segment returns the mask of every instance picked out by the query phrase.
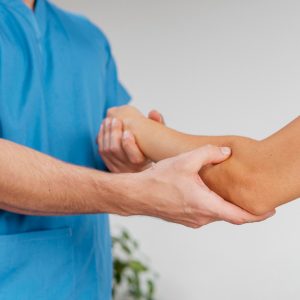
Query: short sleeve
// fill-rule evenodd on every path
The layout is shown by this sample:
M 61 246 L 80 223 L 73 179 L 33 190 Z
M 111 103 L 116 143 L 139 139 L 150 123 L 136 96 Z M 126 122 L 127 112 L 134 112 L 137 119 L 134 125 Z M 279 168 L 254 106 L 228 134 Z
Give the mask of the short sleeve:
M 109 109 L 111 107 L 125 105 L 132 99 L 124 87 L 120 82 L 118 76 L 118 74 L 116 64 L 111 52 L 110 46 L 108 44 L 107 49 L 107 58 L 105 79 L 106 101 L 106 109 Z

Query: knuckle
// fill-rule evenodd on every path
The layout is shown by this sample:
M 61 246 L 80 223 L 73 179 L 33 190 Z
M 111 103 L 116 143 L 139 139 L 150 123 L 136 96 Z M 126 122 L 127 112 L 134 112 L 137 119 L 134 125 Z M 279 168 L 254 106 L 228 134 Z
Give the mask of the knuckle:
M 119 154 L 120 152 L 120 147 L 117 145 L 112 145 L 109 150 L 110 150 L 110 153 L 115 154 Z
M 196 224 L 192 224 L 188 226 L 193 229 L 197 229 L 201 227 L 201 225 Z
M 192 228 L 194 229 L 198 229 L 206 225 L 208 223 L 201 221 L 197 221 L 199 222 L 194 223 Z
M 115 143 L 119 145 L 121 145 L 122 130 L 121 132 L 121 130 L 117 128 L 113 128 L 111 131 L 110 136 L 110 140 Z
M 118 173 L 118 167 L 117 169 L 114 165 L 110 164 L 107 164 L 107 167 L 109 170 L 110 171 L 113 173 Z
M 199 228 L 205 225 L 207 223 L 203 220 L 199 220 L 197 224 L 197 228 Z
M 122 143 L 123 147 L 127 148 L 132 147 L 133 143 L 131 139 L 126 138 L 122 140 Z
M 108 147 L 104 147 L 103 150 L 102 150 L 104 155 L 106 155 L 110 154 L 110 148 Z
M 130 162 L 130 163 L 134 164 L 138 164 L 135 162 L 137 161 L 135 157 L 129 156 L 128 158 Z
M 107 114 L 107 116 L 111 116 L 112 115 L 116 112 L 117 108 L 113 108 L 115 107 L 108 109 Z
M 111 166 L 111 170 L 110 171 L 114 173 L 119 173 L 122 171 L 120 169 L 114 166 Z
M 234 220 L 232 223 L 235 225 L 241 225 L 245 223 L 246 222 L 242 219 L 236 219 L 238 220 Z
M 202 226 L 200 224 L 199 225 L 197 221 L 193 220 L 188 220 L 190 221 L 185 221 L 180 223 L 183 224 L 183 225 L 192 229 L 196 229 Z
M 208 215 L 204 214 L 202 213 L 204 212 L 198 212 L 196 216 L 194 216 L 194 223 L 199 227 L 205 226 L 206 225 L 214 221 L 214 218 Z
M 140 157 L 135 157 L 137 156 L 133 157 L 129 157 L 129 159 L 132 164 L 137 164 L 135 165 L 141 164 L 145 161 Z

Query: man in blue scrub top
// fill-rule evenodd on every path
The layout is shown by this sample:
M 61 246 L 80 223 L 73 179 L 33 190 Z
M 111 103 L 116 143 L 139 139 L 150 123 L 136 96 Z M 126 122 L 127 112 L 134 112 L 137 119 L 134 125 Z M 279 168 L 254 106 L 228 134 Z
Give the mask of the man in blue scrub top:
M 0 200 L 0 299 L 97 299 L 106 300 L 111 298 L 112 262 L 108 217 L 106 213 L 114 213 L 122 215 L 148 215 L 194 227 L 201 226 L 201 213 L 186 216 L 186 212 L 181 203 L 185 201 L 185 207 L 194 206 L 198 199 L 207 199 L 207 190 L 197 184 L 195 177 L 202 165 L 211 161 L 222 161 L 228 157 L 219 148 L 209 147 L 157 164 L 156 168 L 136 174 L 112 175 L 97 171 L 92 169 L 104 170 L 104 165 L 98 154 L 95 142 L 99 126 L 108 108 L 128 103 L 130 97 L 118 80 L 116 68 L 109 44 L 103 33 L 86 19 L 66 12 L 45 0 L 31 1 L 10 0 L 0 0 Z M 240 217 L 244 212 L 234 210 L 234 217 Z M 184 165 L 179 173 L 175 163 Z M 167 174 L 173 174 L 169 180 Z M 180 207 L 183 213 L 178 213 Z
M 0 105 L 1 137 L 35 149 L 65 161 L 84 166 L 101 169 L 105 169 L 94 146 L 94 142 L 101 120 L 109 107 L 128 103 L 129 95 L 118 81 L 115 63 L 110 51 L 110 47 L 103 33 L 84 18 L 70 14 L 43 0 L 37 1 L 33 12 L 20 0 L 0 1 L 1 55 L 1 100 Z M 5 248 L 0 250 L 1 256 L 6 252 L 9 256 L 4 263 L 1 257 L 0 272 L 0 299 L 96 299 L 98 295 L 102 295 L 101 299 L 110 299 L 112 273 L 109 228 L 107 215 L 91 215 L 68 217 L 27 217 L 2 211 L 0 218 L 0 234 L 10 234 L 56 228 L 72 227 L 73 248 L 71 250 L 68 240 L 52 240 L 53 231 L 43 233 L 33 236 L 33 240 L 48 239 L 44 242 L 23 241 L 15 250 L 15 244 L 9 240 L 5 241 Z M 22 285 L 18 286 L 18 290 L 13 289 L 22 280 Z M 69 235 L 68 233 L 59 231 L 57 234 Z M 27 279 L 23 279 L 26 273 Z

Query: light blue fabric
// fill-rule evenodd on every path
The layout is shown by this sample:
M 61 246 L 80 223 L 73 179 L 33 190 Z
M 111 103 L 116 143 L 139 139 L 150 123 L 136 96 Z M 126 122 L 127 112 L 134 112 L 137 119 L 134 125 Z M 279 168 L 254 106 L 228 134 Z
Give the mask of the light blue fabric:
M 129 101 L 129 96 L 118 80 L 115 64 L 107 40 L 101 31 L 84 18 L 64 11 L 44 0 L 37 1 L 34 13 L 23 4 L 22 0 L 0 0 L 0 137 L 22 144 L 68 162 L 93 168 L 104 169 L 104 165 L 98 155 L 95 140 L 99 127 L 108 107 L 124 104 Z M 0 211 L 0 300 L 55 299 L 97 299 L 106 300 L 111 299 L 111 284 L 112 274 L 111 243 L 108 218 L 107 214 L 58 217 L 47 217 L 27 216 Z

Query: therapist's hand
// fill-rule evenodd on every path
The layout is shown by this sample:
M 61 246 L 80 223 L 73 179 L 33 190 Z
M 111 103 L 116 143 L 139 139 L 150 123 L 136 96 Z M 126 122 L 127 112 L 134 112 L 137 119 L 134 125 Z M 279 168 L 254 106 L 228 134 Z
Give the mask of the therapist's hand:
M 125 105 L 123 106 L 113 107 L 108 110 L 107 115 L 110 118 L 116 118 L 122 121 L 123 121 L 125 129 L 130 129 L 130 127 L 131 123 L 137 121 L 138 119 L 142 119 L 146 117 L 135 107 L 130 105 Z M 161 122 L 163 122 L 162 116 L 161 118 Z M 157 111 L 156 114 L 160 115 Z M 150 114 L 152 113 L 154 112 L 150 112 Z M 155 116 L 158 117 L 157 115 Z
M 111 172 L 118 173 L 140 172 L 148 168 L 151 163 L 147 157 L 142 152 L 139 148 L 132 133 L 130 131 L 124 130 L 123 122 L 109 114 L 108 116 L 101 125 L 97 138 L 98 147 L 99 153 L 107 167 Z M 153 110 L 149 113 L 148 118 L 160 123 L 164 124 L 164 120 L 161 114 L 155 110 Z M 141 112 L 130 106 L 125 106 L 130 108 L 128 111 L 132 117 L 142 116 Z
M 209 223 L 221 220 L 240 225 L 245 223 L 261 221 L 273 215 L 275 211 L 259 216 L 255 216 L 251 214 L 231 203 L 226 201 L 208 188 L 204 183 L 198 174 L 201 168 L 209 164 L 215 164 L 220 163 L 225 160 L 230 156 L 230 149 L 207 145 L 193 151 L 174 157 L 160 161 L 152 167 L 143 172 L 132 175 L 140 188 L 137 196 L 140 203 L 137 207 L 143 207 L 142 211 L 137 210 L 136 214 L 141 214 L 159 217 L 165 220 L 185 225 L 194 228 L 198 228 Z M 142 175 L 144 183 L 138 183 Z

